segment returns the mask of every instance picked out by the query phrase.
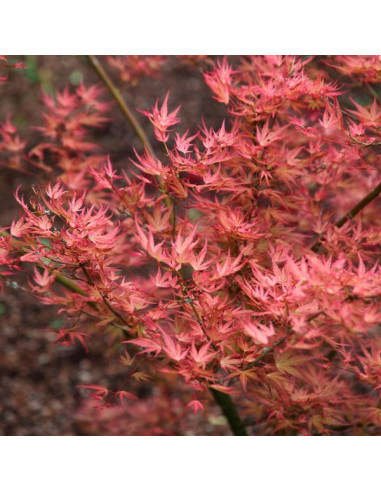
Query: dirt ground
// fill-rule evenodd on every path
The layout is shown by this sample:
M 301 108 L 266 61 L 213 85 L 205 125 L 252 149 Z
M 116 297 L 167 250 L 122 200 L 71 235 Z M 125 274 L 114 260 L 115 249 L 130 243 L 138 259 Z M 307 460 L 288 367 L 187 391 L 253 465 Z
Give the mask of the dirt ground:
M 68 435 L 122 433 L 121 427 L 111 430 L 93 427 L 78 417 L 78 410 L 82 405 L 84 392 L 76 386 L 86 384 L 114 385 L 123 377 L 124 367 L 117 362 L 106 358 L 101 340 L 92 345 L 89 356 L 81 346 L 67 347 L 54 344 L 52 334 L 47 331 L 61 321 L 54 308 L 42 306 L 26 292 L 19 289 L 8 290 L 0 295 L 0 435 Z M 61 89 L 83 77 L 86 84 L 95 83 L 99 81 L 83 57 L 65 56 L 13 57 L 18 61 L 24 59 L 29 68 L 24 71 L 17 70 L 10 73 L 9 81 L 0 88 L 0 121 L 4 121 L 7 114 L 11 113 L 23 136 L 32 144 L 36 134 L 32 128 L 41 122 L 41 87 L 48 89 L 52 86 Z M 201 122 L 202 116 L 209 125 L 218 124 L 225 117 L 224 107 L 211 99 L 210 92 L 197 69 L 171 59 L 159 79 L 143 79 L 137 87 L 123 89 L 123 94 L 131 108 L 147 109 L 152 106 L 157 98 L 162 98 L 169 89 L 172 106 L 182 103 L 180 131 L 189 127 L 195 129 Z M 126 166 L 134 146 L 140 150 L 140 143 L 116 106 L 113 110 L 112 120 L 104 129 L 96 134 L 97 142 L 117 166 Z M 35 178 L 0 167 L 0 227 L 7 226 L 20 211 L 12 192 L 21 184 L 26 191 Z M 194 419 L 193 425 L 197 434 L 223 434 L 228 433 L 225 423 L 218 418 L 218 408 L 215 414 L 205 421 Z M 149 135 L 153 135 L 145 118 L 138 114 L 138 118 Z

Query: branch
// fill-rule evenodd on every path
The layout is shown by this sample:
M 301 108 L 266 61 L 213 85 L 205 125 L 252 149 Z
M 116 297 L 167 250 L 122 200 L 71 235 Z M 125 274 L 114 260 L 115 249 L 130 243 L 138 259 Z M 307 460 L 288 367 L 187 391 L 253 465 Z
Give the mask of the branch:
M 86 292 L 73 281 L 61 274 L 57 273 L 55 275 L 55 280 L 64 287 L 71 291 L 82 295 L 85 296 L 87 295 Z
M 381 192 L 381 181 L 376 188 L 375 188 L 359 202 L 348 212 L 340 219 L 334 225 L 339 228 L 343 226 L 347 222 L 353 218 L 364 208 L 378 196 Z M 311 248 L 312 252 L 318 253 L 320 248 L 322 245 L 322 241 L 324 241 L 324 236 L 321 236 L 314 244 Z
M 217 404 L 219 405 L 222 412 L 227 419 L 230 427 L 233 434 L 237 436 L 246 436 L 248 435 L 244 424 L 240 418 L 237 409 L 230 396 L 226 394 L 212 388 L 209 388 Z
M 114 84 L 104 69 L 101 65 L 96 56 L 92 55 L 87 55 L 88 60 L 90 64 L 99 77 L 106 86 L 114 99 L 133 128 L 136 134 L 148 152 L 152 155 L 155 154 L 146 134 L 141 126 L 124 100 L 118 88 Z

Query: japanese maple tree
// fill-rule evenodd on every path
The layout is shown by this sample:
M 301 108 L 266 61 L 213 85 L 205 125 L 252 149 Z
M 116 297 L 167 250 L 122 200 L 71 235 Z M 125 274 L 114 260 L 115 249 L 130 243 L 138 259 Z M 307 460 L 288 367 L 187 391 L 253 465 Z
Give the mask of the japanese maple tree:
M 177 131 L 182 109 L 171 104 L 170 86 L 166 98 L 136 113 L 128 107 L 104 66 L 111 69 L 121 85 L 137 85 L 142 77 L 159 77 L 168 57 L 107 57 L 107 66 L 91 55 L 89 60 L 105 87 L 84 85 L 43 96 L 39 143 L 31 146 L 24 141 L 10 118 L 0 126 L 0 164 L 39 176 L 29 201 L 23 188 L 14 191 L 23 214 L 11 224 L 3 224 L 0 246 L 0 282 L 11 287 L 14 273 L 25 278 L 24 286 L 46 305 L 56 305 L 67 318 L 67 325 L 56 333 L 56 342 L 90 345 L 92 337 L 107 336 L 112 352 L 126 368 L 126 381 L 122 388 L 87 387 L 97 404 L 118 417 L 118 433 L 172 434 L 174 429 L 152 420 L 149 409 L 160 408 L 164 419 L 169 405 L 156 396 L 151 404 L 136 399 L 134 381 L 149 380 L 151 385 L 180 384 L 184 400 L 175 404 L 182 424 L 188 413 L 206 412 L 214 397 L 234 434 L 292 435 L 379 434 L 381 427 L 381 361 L 380 320 L 381 272 L 379 262 L 381 231 L 380 207 L 381 91 L 381 58 L 376 56 L 302 56 L 180 57 L 175 61 L 201 71 L 213 98 L 226 106 L 229 117 L 213 129 L 200 120 L 184 133 Z M 119 106 L 144 145 L 122 167 L 113 165 L 106 149 L 97 146 L 89 130 L 103 126 L 110 116 L 110 95 Z M 137 121 L 148 117 L 156 142 L 151 142 Z M 131 428 L 120 424 L 121 415 L 139 422 Z M 5 71 L 9 62 L 2 57 Z

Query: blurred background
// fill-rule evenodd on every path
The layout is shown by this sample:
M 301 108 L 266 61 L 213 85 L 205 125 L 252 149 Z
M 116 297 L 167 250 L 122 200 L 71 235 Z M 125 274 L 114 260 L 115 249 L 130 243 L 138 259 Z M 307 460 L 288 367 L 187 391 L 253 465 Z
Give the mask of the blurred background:
M 26 290 L 9 288 L 0 295 L 0 435 L 127 435 L 184 434 L 219 435 L 230 434 L 225 421 L 213 404 L 206 413 L 195 416 L 184 408 L 182 389 L 177 383 L 153 385 L 144 381 L 134 383 L 140 400 L 123 409 L 111 409 L 100 412 L 77 385 L 92 384 L 116 387 L 123 382 L 127 368 L 106 354 L 103 340 L 95 340 L 88 355 L 80 343 L 70 347 L 53 344 L 54 336 L 47 329 L 58 329 L 63 322 L 55 308 L 40 305 Z M 212 99 L 210 90 L 204 82 L 199 68 L 192 58 L 167 57 L 163 64 L 158 56 L 159 69 L 154 77 L 144 75 L 138 80 L 130 80 L 103 57 L 98 58 L 118 86 L 131 109 L 147 110 L 170 90 L 170 109 L 181 103 L 179 132 L 197 129 L 204 119 L 207 125 L 217 127 L 226 116 L 225 107 Z M 7 82 L 0 87 L 0 123 L 10 114 L 22 137 L 32 146 L 38 144 L 39 134 L 34 129 L 42 123 L 41 91 L 52 93 L 56 90 L 63 90 L 66 85 L 75 87 L 83 81 L 87 86 L 101 81 L 83 56 L 18 56 L 8 58 L 9 63 L 24 62 L 28 68 L 21 70 L 10 70 Z M 108 124 L 92 133 L 103 154 L 109 154 L 112 162 L 117 167 L 128 166 L 134 148 L 141 150 L 141 144 L 118 108 L 114 103 Z M 0 167 L 0 227 L 8 226 L 21 211 L 13 196 L 14 190 L 20 185 L 26 194 L 38 176 Z M 135 111 L 136 116 L 154 144 L 153 134 L 147 118 Z M 145 425 L 139 425 L 138 413 L 144 416 Z M 103 100 L 112 100 L 106 91 Z

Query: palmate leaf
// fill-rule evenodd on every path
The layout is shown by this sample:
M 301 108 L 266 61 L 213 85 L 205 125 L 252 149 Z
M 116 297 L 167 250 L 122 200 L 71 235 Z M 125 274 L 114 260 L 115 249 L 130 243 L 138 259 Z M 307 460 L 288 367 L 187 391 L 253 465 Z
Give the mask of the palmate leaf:
M 277 369 L 282 373 L 286 373 L 290 374 L 294 376 L 300 376 L 301 374 L 299 370 L 296 366 L 297 366 L 311 360 L 311 357 L 301 356 L 296 356 L 289 352 L 283 352 L 285 353 L 275 355 L 275 361 Z
M 281 397 L 284 402 L 288 402 L 289 398 L 288 392 L 285 389 L 289 382 L 287 378 L 279 372 L 274 371 L 266 375 L 266 383 L 271 393 L 274 394 L 274 391 Z
M 133 373 L 132 376 L 135 380 L 140 381 L 147 382 L 145 381 L 150 381 L 151 379 L 150 375 L 144 372 L 140 371 Z

